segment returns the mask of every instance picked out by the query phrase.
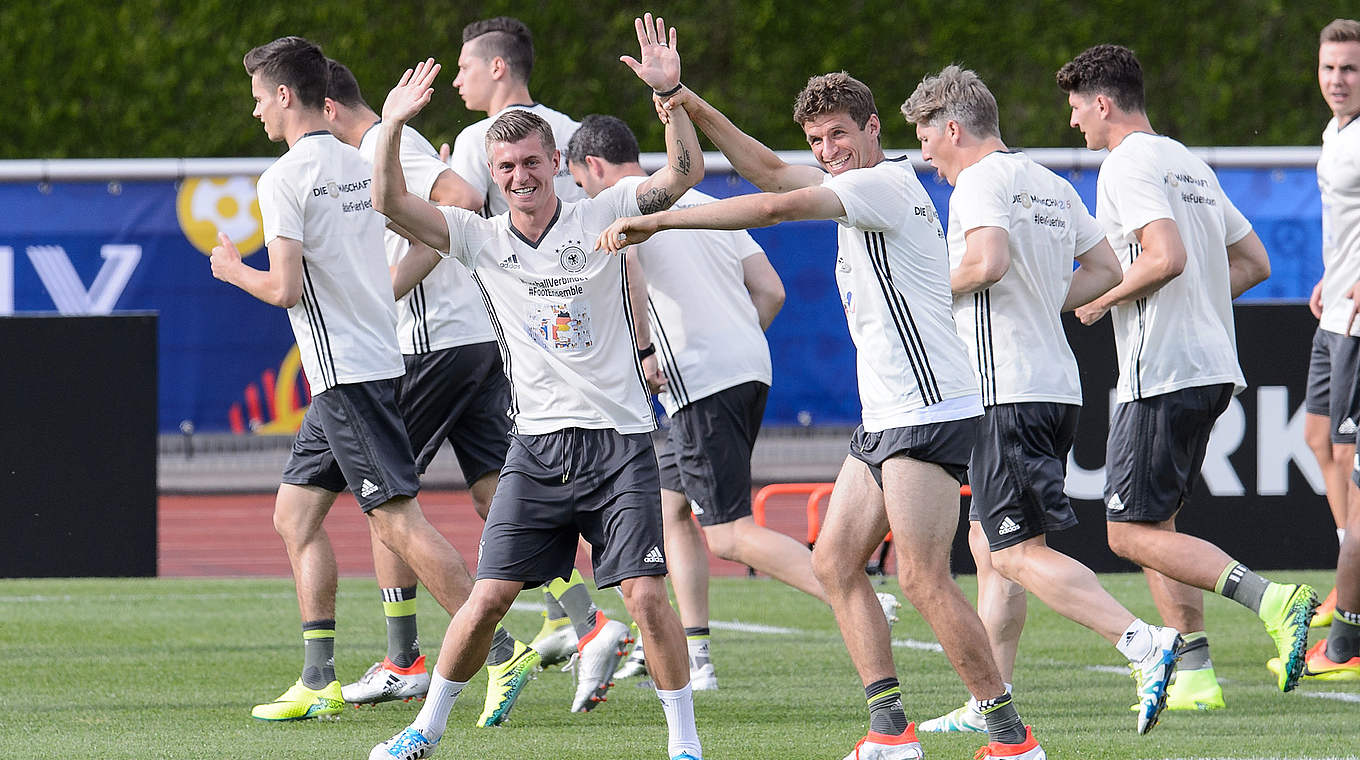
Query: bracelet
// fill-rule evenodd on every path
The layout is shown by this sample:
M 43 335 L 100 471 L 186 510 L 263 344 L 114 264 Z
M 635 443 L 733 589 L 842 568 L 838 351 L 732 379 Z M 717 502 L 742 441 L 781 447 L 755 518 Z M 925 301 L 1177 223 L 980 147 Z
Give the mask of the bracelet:
M 638 349 L 637 354 L 639 360 L 643 360 L 655 354 L 656 350 L 654 343 L 650 343 L 646 348 Z
M 659 98 L 667 98 L 672 96 L 679 92 L 685 86 L 681 83 L 677 83 L 675 87 L 665 92 L 656 92 L 654 89 L 654 94 Z

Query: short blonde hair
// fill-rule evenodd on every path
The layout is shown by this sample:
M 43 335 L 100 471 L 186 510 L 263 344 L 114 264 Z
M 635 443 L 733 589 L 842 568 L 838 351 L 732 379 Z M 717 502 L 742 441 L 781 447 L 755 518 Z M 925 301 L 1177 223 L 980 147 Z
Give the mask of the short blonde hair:
M 1360 42 L 1360 23 L 1354 20 L 1338 18 L 1326 25 L 1322 30 L 1320 36 L 1320 44 L 1332 42 Z
M 550 156 L 556 149 L 555 138 L 551 127 L 543 118 L 529 111 L 515 109 L 507 112 L 496 119 L 488 129 L 485 138 L 485 145 L 488 156 L 492 153 L 491 147 L 493 143 L 513 143 L 518 142 L 536 133 Z
M 951 64 L 936 75 L 924 78 L 900 109 L 908 123 L 937 127 L 950 120 L 955 121 L 974 135 L 1000 137 L 998 107 L 995 98 L 975 72 Z

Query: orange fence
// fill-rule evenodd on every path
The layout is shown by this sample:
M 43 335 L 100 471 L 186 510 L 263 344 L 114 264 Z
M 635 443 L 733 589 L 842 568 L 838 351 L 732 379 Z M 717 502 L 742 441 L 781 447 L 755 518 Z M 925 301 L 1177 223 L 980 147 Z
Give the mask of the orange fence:
M 834 484 L 829 482 L 815 483 L 783 483 L 767 485 L 758 491 L 752 503 L 753 518 L 757 525 L 766 525 L 766 503 L 771 497 L 807 494 L 806 514 L 807 518 L 807 533 L 806 542 L 810 547 L 814 544 L 820 531 L 820 508 L 823 501 L 830 496 Z M 971 496 L 971 488 L 967 485 L 963 485 L 960 490 L 961 496 Z M 891 541 L 891 532 L 884 541 Z

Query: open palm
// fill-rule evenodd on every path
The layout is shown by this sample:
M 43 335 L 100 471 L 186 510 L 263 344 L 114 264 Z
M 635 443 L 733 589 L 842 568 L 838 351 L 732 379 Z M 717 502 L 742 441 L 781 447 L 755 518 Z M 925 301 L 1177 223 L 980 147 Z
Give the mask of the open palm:
M 680 82 L 681 67 L 676 45 L 676 31 L 672 26 L 668 33 L 663 18 L 657 17 L 654 22 L 651 13 L 645 13 L 644 18 L 634 19 L 642 58 L 640 62 L 630 56 L 621 56 L 620 60 L 630 67 L 634 73 L 655 91 L 666 92 L 675 88 Z
M 389 93 L 383 105 L 382 112 L 383 120 L 389 122 L 404 122 L 418 114 L 429 101 L 433 93 L 432 84 L 441 67 L 432 57 L 410 69 L 406 70 L 396 86 Z

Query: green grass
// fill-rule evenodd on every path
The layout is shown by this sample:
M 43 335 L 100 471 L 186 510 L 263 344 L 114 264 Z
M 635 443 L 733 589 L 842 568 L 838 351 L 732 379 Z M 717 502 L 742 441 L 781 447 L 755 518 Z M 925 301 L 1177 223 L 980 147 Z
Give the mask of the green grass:
M 0 580 L 0 758 L 358 758 L 410 721 L 416 706 L 399 703 L 346 712 L 340 721 L 270 725 L 249 718 L 251 705 L 272 699 L 296 678 L 301 657 L 294 589 L 288 580 L 61 580 Z M 1263 664 L 1274 648 L 1252 615 L 1231 602 L 1208 594 L 1206 605 L 1215 666 L 1225 685 L 1228 710 L 1212 713 L 1167 713 L 1152 735 L 1136 737 L 1129 678 L 1089 668 L 1123 663 L 1112 647 L 1033 600 L 1016 676 L 1018 706 L 1053 758 L 1325 758 L 1353 756 L 1360 734 L 1360 704 L 1310 694 L 1360 695 L 1360 684 L 1303 684 L 1297 694 L 1279 694 Z M 695 695 L 699 726 L 707 758 L 841 758 L 866 730 L 864 698 L 828 609 L 772 580 L 723 579 L 713 580 L 712 618 L 797 629 L 797 635 L 714 630 L 713 644 L 722 690 Z M 439 758 L 663 758 L 666 731 L 655 696 L 627 680 L 611 691 L 608 703 L 589 715 L 569 714 L 572 677 L 553 668 L 526 688 L 507 727 L 472 729 L 482 705 L 484 676 L 478 676 L 455 706 Z M 376 589 L 369 579 L 343 579 L 340 588 L 336 665 L 342 679 L 353 679 L 382 654 L 385 639 Z M 941 654 L 900 645 L 894 651 L 909 718 L 923 721 L 961 704 L 965 691 Z M 1105 575 L 1106 586 L 1138 615 L 1156 618 L 1141 576 Z M 967 758 L 982 742 L 978 735 L 922 735 L 928 758 Z M 427 654 L 435 652 L 448 617 L 423 593 L 419 609 Z M 906 606 L 894 633 L 897 640 L 934 641 L 922 620 Z M 506 620 L 512 632 L 530 638 L 542 619 L 535 611 L 514 610 Z M 1327 573 L 1270 573 L 1305 579 L 1324 591 L 1332 584 Z M 608 612 L 621 614 L 620 597 L 609 591 L 598 598 Z M 542 597 L 529 591 L 520 600 L 532 604 Z M 959 580 L 971 595 L 972 577 Z

